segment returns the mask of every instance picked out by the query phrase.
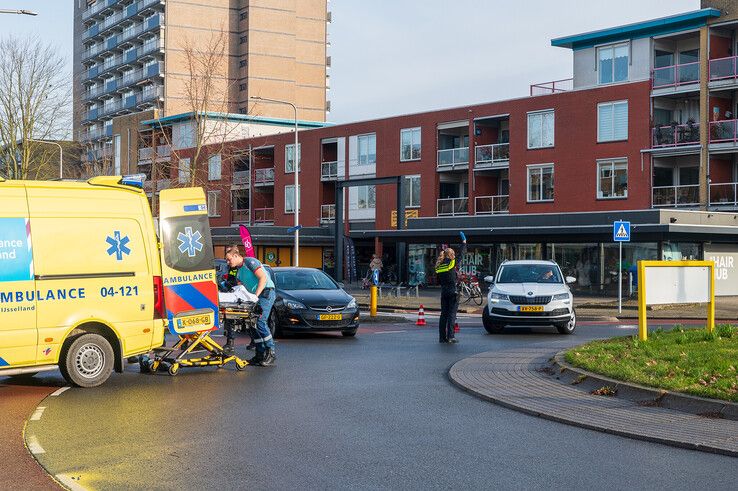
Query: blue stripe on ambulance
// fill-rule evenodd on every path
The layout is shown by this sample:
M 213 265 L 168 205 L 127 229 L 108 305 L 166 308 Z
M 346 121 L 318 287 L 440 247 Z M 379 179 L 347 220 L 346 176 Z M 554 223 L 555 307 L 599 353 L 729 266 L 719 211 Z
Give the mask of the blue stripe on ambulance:
M 9 363 L 5 361 L 1 356 L 0 358 L 0 367 L 9 366 Z
M 215 327 L 219 327 L 218 305 L 216 305 L 193 286 L 188 283 L 183 284 L 168 286 L 169 290 L 181 298 L 195 309 L 199 309 L 208 308 L 212 309 L 214 313 Z M 169 319 L 172 320 L 173 314 L 171 311 L 167 311 Z

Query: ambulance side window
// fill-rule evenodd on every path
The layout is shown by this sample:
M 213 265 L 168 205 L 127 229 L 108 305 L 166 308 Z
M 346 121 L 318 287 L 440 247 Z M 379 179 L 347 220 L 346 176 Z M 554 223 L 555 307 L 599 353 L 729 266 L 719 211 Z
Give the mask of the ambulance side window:
M 209 270 L 213 269 L 213 250 L 208 217 L 204 215 L 196 216 L 172 217 L 163 220 L 161 224 L 163 258 L 167 266 L 182 272 Z

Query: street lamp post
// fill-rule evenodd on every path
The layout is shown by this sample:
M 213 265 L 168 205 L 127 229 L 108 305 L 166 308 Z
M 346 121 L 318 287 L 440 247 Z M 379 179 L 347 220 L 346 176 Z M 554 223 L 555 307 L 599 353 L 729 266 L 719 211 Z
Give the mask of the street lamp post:
M 28 138 L 27 141 L 37 143 L 56 145 L 59 149 L 59 178 L 63 180 L 63 147 L 58 142 L 43 140 L 37 140 Z
M 37 13 L 32 11 L 26 10 L 20 10 L 4 9 L 0 9 L 0 14 L 12 14 L 25 15 L 34 16 L 38 15 Z
M 254 96 L 249 98 L 253 100 L 283 104 L 291 106 L 294 109 L 295 139 L 293 156 L 294 160 L 294 184 L 295 194 L 294 225 L 295 229 L 294 234 L 294 267 L 299 266 L 299 217 L 300 203 L 299 180 L 299 154 L 298 150 L 299 146 L 298 133 L 298 122 L 297 109 L 296 105 L 290 102 Z

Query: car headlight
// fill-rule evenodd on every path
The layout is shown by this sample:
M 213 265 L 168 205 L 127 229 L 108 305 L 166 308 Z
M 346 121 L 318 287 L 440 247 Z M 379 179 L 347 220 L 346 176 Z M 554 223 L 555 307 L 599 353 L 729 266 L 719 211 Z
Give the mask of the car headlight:
M 500 294 L 492 292 L 489 294 L 489 298 L 490 302 L 492 302 L 496 303 L 500 301 L 507 301 L 508 299 L 508 295 Z
M 348 304 L 346 308 L 348 309 L 357 308 L 358 305 L 355 298 L 352 298 L 350 302 Z
M 293 301 L 286 301 L 285 304 L 289 310 L 301 310 L 306 309 L 305 305 L 299 302 Z
M 566 301 L 566 302 L 570 301 L 570 294 L 568 293 L 562 293 L 560 294 L 554 294 L 552 300 L 555 301 Z

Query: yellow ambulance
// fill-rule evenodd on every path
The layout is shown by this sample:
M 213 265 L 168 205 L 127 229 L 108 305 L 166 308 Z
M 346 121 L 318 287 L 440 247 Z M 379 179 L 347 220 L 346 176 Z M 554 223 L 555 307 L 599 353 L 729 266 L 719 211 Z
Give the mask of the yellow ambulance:
M 141 176 L 102 176 L 85 182 L 61 181 L 13 181 L 0 179 L 0 376 L 25 376 L 58 368 L 71 385 L 94 388 L 106 381 L 113 370 L 122 372 L 127 358 L 147 352 L 163 344 L 165 328 L 176 320 L 198 319 L 204 329 L 217 327 L 217 290 L 205 195 L 201 188 L 170 189 L 160 192 L 160 234 L 156 229 Z

